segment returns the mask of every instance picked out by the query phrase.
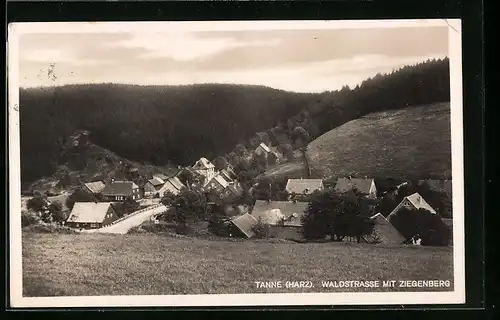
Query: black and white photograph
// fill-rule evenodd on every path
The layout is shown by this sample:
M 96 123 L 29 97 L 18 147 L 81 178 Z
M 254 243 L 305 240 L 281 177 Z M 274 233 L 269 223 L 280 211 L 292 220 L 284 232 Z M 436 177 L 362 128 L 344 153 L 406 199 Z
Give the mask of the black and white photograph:
M 8 67 L 10 299 L 13 307 L 228 306 L 457 304 L 465 302 L 464 210 L 461 45 L 461 21 L 457 19 L 404 20 L 137 22 L 45 22 L 9 24 Z

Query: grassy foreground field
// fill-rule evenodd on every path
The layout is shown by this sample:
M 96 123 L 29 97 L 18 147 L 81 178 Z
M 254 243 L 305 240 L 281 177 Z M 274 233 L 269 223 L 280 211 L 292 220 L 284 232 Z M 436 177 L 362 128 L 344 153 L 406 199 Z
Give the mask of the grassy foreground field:
M 406 288 L 395 288 L 390 290 L 419 291 L 453 290 L 453 277 L 452 248 L 412 247 L 379 247 L 367 244 L 333 243 L 317 243 L 301 244 L 272 241 L 212 241 L 190 238 L 180 238 L 149 234 L 117 235 L 91 234 L 45 234 L 25 232 L 23 236 L 23 296 L 133 295 L 290 292 L 339 292 L 368 290 L 364 288 L 351 289 L 321 288 L 321 281 L 360 280 L 451 280 L 451 287 L 438 289 Z M 257 289 L 254 281 L 311 281 L 315 288 Z M 385 291 L 386 287 L 370 290 Z

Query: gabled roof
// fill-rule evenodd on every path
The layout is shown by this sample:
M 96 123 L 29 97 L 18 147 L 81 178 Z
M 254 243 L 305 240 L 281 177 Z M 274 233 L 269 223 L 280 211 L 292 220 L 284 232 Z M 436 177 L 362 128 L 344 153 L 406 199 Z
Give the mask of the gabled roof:
M 251 215 L 247 213 L 244 214 L 233 218 L 232 217 L 231 221 L 235 227 L 236 226 L 247 238 L 250 238 L 256 234 L 252 231 L 252 227 L 257 223 L 257 220 Z
M 133 182 L 131 181 L 115 181 L 105 186 L 101 193 L 104 195 L 113 196 L 128 196 L 132 194 L 133 190 L 134 189 L 139 187 Z
M 260 147 L 265 150 L 265 151 L 269 153 L 270 151 L 271 153 L 271 149 L 264 143 L 262 141 L 259 145 L 259 147 Z
M 209 160 L 203 157 L 197 161 L 193 167 L 195 169 L 210 169 L 215 167 Z
M 103 222 L 110 207 L 112 203 L 106 202 L 76 202 L 66 222 L 94 223 L 99 223 Z
M 286 186 L 286 190 L 289 194 L 294 193 L 298 194 L 302 194 L 307 190 L 309 194 L 310 193 L 314 192 L 316 190 L 322 190 L 323 188 L 323 183 L 321 179 L 289 179 Z
M 152 184 L 155 188 L 156 187 L 163 185 L 165 182 L 162 180 L 158 178 L 153 178 L 148 180 L 148 183 Z
M 369 218 L 375 222 L 374 230 L 372 234 L 364 237 L 363 238 L 366 242 L 371 243 L 377 240 L 381 242 L 379 243 L 386 244 L 402 244 L 405 240 L 404 236 L 380 213 L 379 213 Z
M 170 183 L 173 187 L 180 191 L 182 188 L 187 187 L 177 178 L 179 177 L 170 177 L 172 178 L 168 178 L 166 182 Z
M 105 187 L 105 186 L 104 182 L 100 181 L 96 181 L 87 183 L 83 184 L 93 193 L 96 194 L 100 193 Z
M 218 174 L 211 179 L 205 183 L 205 186 L 207 186 L 214 180 L 218 183 L 225 189 L 229 186 L 229 183 L 219 174 Z
M 301 217 L 305 214 L 305 210 L 308 208 L 308 203 L 304 202 L 280 201 L 274 201 L 266 202 L 268 201 L 257 200 L 252 210 L 251 214 L 258 220 L 260 217 L 264 223 L 270 224 L 272 225 L 277 224 L 284 220 L 286 225 L 288 219 L 288 225 L 296 225 L 300 223 Z
M 229 173 L 229 172 L 224 169 L 222 170 L 220 171 L 222 172 L 220 172 L 224 179 L 226 179 L 228 181 L 232 181 L 233 179 Z
M 424 209 L 430 211 L 430 212 L 435 214 L 436 212 L 425 200 L 419 193 L 415 193 L 411 195 L 404 198 L 410 201 L 416 209 Z
M 370 178 L 365 179 L 359 178 L 339 178 L 335 186 L 335 191 L 338 192 L 346 192 L 352 190 L 354 186 L 358 191 L 364 194 L 369 194 L 370 192 L 371 187 L 374 182 L 374 179 Z
M 160 173 L 159 174 L 155 174 L 154 173 L 153 178 L 159 178 L 159 179 L 164 181 L 168 179 L 169 178 L 165 175 Z

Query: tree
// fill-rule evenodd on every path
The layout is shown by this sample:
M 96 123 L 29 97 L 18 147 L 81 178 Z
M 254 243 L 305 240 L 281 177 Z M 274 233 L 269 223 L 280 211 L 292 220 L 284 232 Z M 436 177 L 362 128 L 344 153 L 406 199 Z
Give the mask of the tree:
M 62 208 L 62 204 L 59 202 L 57 201 L 53 201 L 49 206 L 49 210 L 53 221 L 60 223 L 66 220 L 66 216 L 63 211 Z
M 257 223 L 252 226 L 251 229 L 254 233 L 256 238 L 264 239 L 265 238 L 270 238 L 272 235 L 272 229 L 270 225 L 266 223 L 263 222 L 261 217 L 260 216 L 257 222 Z
M 45 210 L 47 205 L 47 201 L 45 197 L 40 195 L 37 195 L 27 201 L 27 208 L 35 212 L 41 212 Z
M 163 205 L 168 206 L 169 206 L 175 201 L 176 197 L 171 191 L 168 191 L 164 193 L 163 196 L 160 201 Z
M 244 157 L 247 153 L 248 152 L 246 148 L 242 143 L 236 145 L 235 150 L 236 154 L 241 157 Z
M 329 236 L 334 241 L 342 241 L 345 236 L 356 237 L 359 243 L 362 236 L 372 233 L 374 225 L 370 219 L 362 214 L 361 202 L 359 197 L 353 194 L 335 194 L 329 191 L 323 191 L 311 195 L 308 207 L 302 219 L 302 233 L 305 239 L 323 239 Z
M 293 141 L 296 146 L 297 149 L 301 149 L 305 147 L 306 147 L 310 140 L 310 136 L 309 132 L 302 127 L 298 126 L 293 129 L 293 130 L 291 134 L 292 138 Z
M 279 146 L 280 151 L 287 160 L 288 161 L 292 161 L 294 157 L 293 149 L 291 145 L 287 143 Z
M 66 200 L 66 207 L 70 210 L 72 210 L 75 203 L 78 202 L 97 202 L 100 200 L 99 197 L 92 194 L 84 191 L 80 189 L 76 189 Z
M 178 177 L 181 182 L 189 188 L 190 188 L 193 183 L 194 183 L 196 178 L 194 174 L 189 170 L 183 170 L 179 173 Z
M 216 170 L 220 171 L 227 168 L 228 166 L 228 162 L 225 157 L 219 156 L 215 158 L 213 163 L 214 165 Z
M 451 234 L 451 230 L 441 219 L 438 214 L 434 214 L 424 209 L 414 210 L 403 208 L 391 217 L 390 221 L 400 232 L 406 239 L 408 241 L 414 237 L 420 237 L 422 245 L 439 246 L 444 246 L 448 245 Z
M 198 191 L 186 190 L 181 190 L 172 203 L 169 211 L 171 211 L 175 219 L 178 224 L 186 225 L 190 223 L 199 221 L 203 220 L 207 220 L 209 211 L 209 209 L 206 196 L 202 192 Z

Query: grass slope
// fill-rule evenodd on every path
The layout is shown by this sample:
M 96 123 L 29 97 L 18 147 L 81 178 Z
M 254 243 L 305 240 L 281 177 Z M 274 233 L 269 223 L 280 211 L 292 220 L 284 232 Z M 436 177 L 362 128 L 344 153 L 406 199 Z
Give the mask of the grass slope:
M 370 245 L 339 243 L 290 244 L 267 241 L 213 241 L 190 238 L 178 238 L 148 234 L 120 235 L 85 234 L 45 234 L 25 232 L 23 236 L 23 296 L 100 295 L 202 294 L 277 292 L 333 292 L 347 289 L 330 288 L 326 289 L 321 288 L 321 281 L 336 280 L 414 280 L 425 279 L 453 280 L 452 248 L 412 247 L 381 247 Z M 312 281 L 316 288 L 310 289 L 257 289 L 254 281 Z M 452 288 L 428 289 L 425 290 L 454 290 Z M 397 287 L 395 290 L 410 290 Z M 414 291 L 423 290 L 415 287 Z
M 399 179 L 451 179 L 451 150 L 450 107 L 449 102 L 427 106 L 421 106 L 370 114 L 342 125 L 322 135 L 310 143 L 308 152 L 311 170 L 313 177 L 322 178 L 340 177 L 349 175 Z M 275 167 L 266 172 L 267 176 L 300 176 L 304 173 L 303 163 L 299 160 Z

